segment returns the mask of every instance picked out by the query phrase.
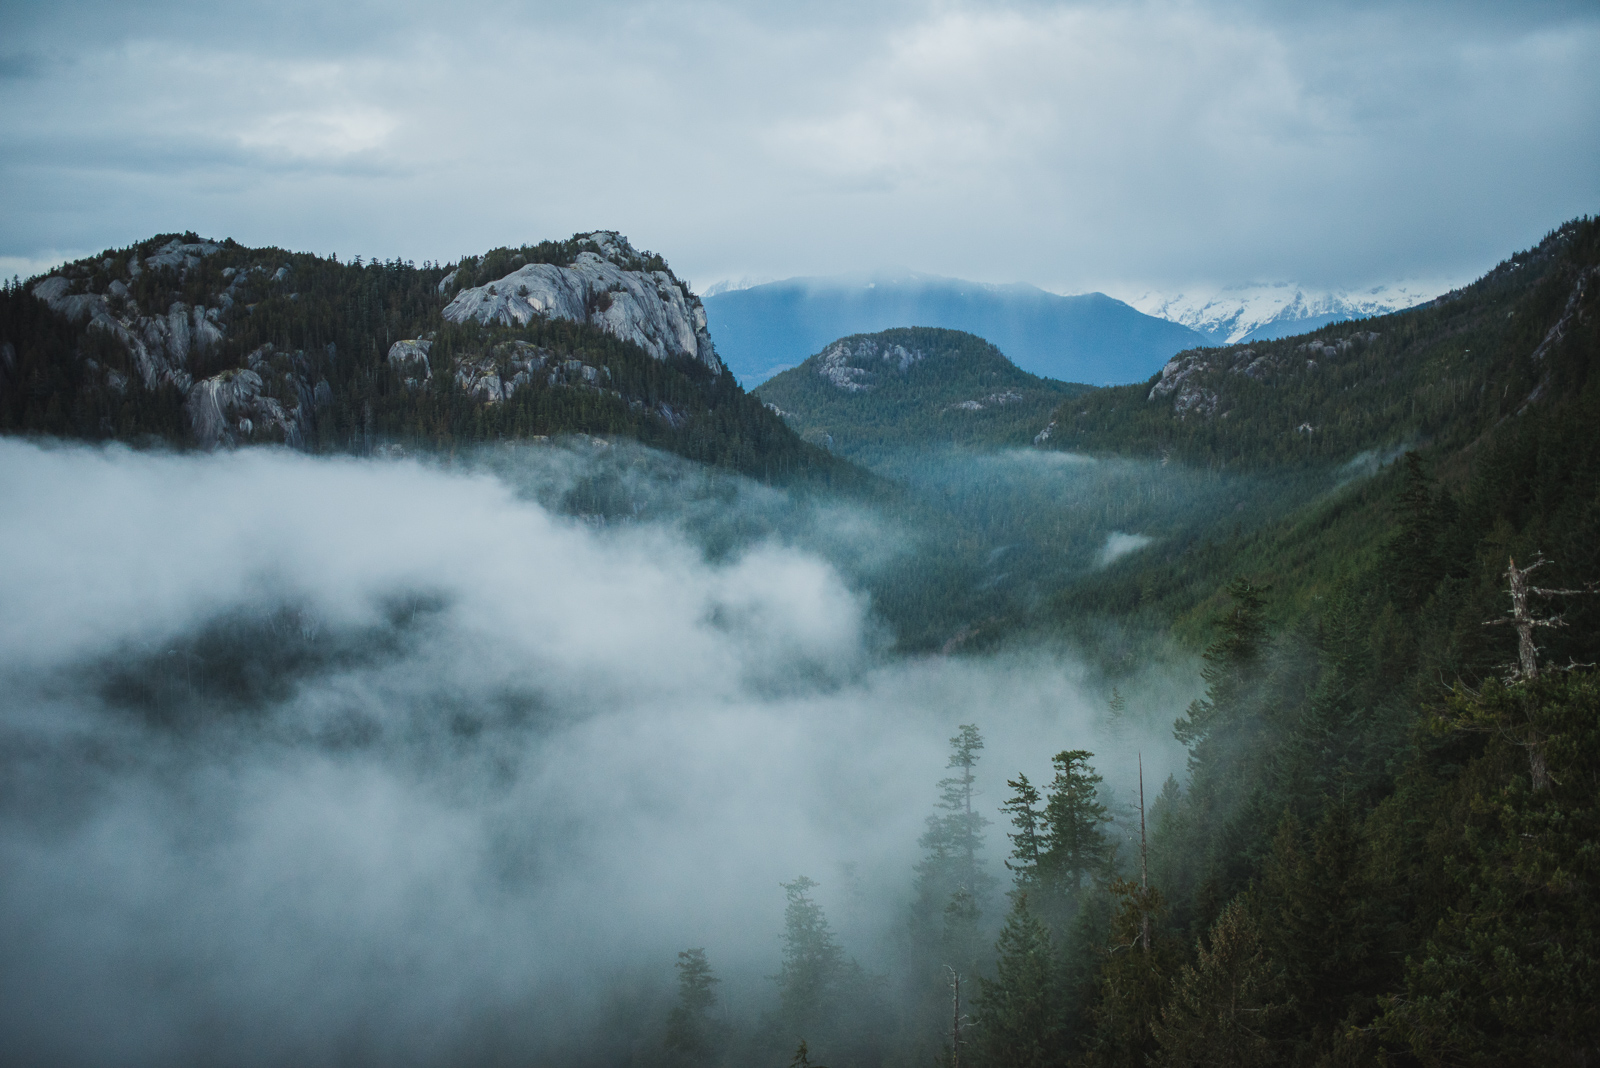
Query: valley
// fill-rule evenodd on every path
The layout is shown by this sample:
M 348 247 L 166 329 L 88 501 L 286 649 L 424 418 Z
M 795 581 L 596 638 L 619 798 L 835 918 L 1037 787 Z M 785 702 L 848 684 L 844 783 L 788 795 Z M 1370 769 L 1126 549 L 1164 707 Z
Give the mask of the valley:
M 20 1063 L 198 1063 L 219 1050 L 259 1063 L 812 1064 L 875 1068 L 959 1059 L 980 1065 L 1246 1064 L 1579 1062 L 1595 1054 L 1596 886 L 1600 539 L 1600 222 L 1582 217 L 1461 288 L 1413 307 L 1287 336 L 1205 345 L 1129 321 L 1124 370 L 1067 381 L 997 336 L 930 322 L 861 319 L 793 348 L 856 305 L 757 287 L 700 300 L 658 255 L 604 230 L 446 263 L 361 263 L 173 233 L 76 261 L 0 295 L 0 531 L 14 564 L 0 580 L 5 679 L 0 915 L 20 937 L 0 975 L 10 995 L 0 1020 Z M 739 294 L 788 348 L 744 338 L 746 367 L 792 365 L 745 389 L 721 330 Z M 1536 567 L 1537 644 L 1523 651 L 1507 587 Z M 132 1037 L 109 1035 L 98 1019 L 146 1021 Z

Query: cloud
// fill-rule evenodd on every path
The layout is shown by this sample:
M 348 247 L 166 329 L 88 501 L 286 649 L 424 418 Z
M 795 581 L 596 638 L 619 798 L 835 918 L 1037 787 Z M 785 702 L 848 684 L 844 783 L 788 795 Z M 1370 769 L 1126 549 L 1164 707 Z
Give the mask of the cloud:
M 1359 286 L 1408 277 L 1469 277 L 1600 199 L 1600 21 L 1591 5 L 1338 4 L 1315 7 L 1250 2 L 809 4 L 791 9 L 708 2 L 491 5 L 442 24 L 421 6 L 313 8 L 172 4 L 7 11 L 11 35 L 27 77 L 0 79 L 0 177 L 16 210 L 0 226 L 0 254 L 37 259 L 49 248 L 100 248 L 175 228 L 321 251 L 433 260 L 600 226 L 620 228 L 693 279 L 835 273 L 898 262 L 929 272 L 988 281 L 1030 281 L 1060 291 L 1290 279 L 1312 285 Z
M 1138 744 L 1153 775 L 1182 764 L 1164 728 L 1139 743 L 1101 731 L 1099 701 L 1060 651 L 1026 650 L 991 659 L 888 660 L 880 655 L 868 600 L 814 552 L 761 536 L 708 553 L 685 519 L 595 527 L 530 501 L 529 487 L 559 488 L 586 474 L 583 457 L 556 449 L 516 449 L 469 469 L 308 457 L 264 450 L 200 457 L 39 445 L 0 440 L 0 535 L 20 565 L 0 571 L 0 682 L 9 694 L 0 714 L 0 921 L 13 936 L 0 960 L 0 1039 L 17 1063 L 456 1063 L 514 1056 L 572 1063 L 618 1057 L 653 1034 L 676 950 L 703 944 L 736 999 L 759 1006 L 770 993 L 783 900 L 778 881 L 810 873 L 835 916 L 847 915 L 837 865 L 855 862 L 865 896 L 848 947 L 874 967 L 902 917 L 921 830 L 957 723 L 984 726 L 983 804 L 995 808 L 1015 771 L 1047 776 L 1050 752 L 1086 745 L 1111 781 L 1127 780 Z M 1130 690 L 1161 728 L 1191 695 L 1170 679 L 1148 677 Z M 773 491 L 751 486 L 706 508 L 758 516 Z M 871 537 L 871 518 L 835 537 Z M 988 856 L 997 866 L 1005 841 L 993 831 Z
M 1105 543 L 1096 559 L 1096 566 L 1103 568 L 1123 557 L 1142 549 L 1152 543 L 1154 539 L 1147 535 L 1135 533 L 1126 533 L 1114 531 L 1107 535 Z

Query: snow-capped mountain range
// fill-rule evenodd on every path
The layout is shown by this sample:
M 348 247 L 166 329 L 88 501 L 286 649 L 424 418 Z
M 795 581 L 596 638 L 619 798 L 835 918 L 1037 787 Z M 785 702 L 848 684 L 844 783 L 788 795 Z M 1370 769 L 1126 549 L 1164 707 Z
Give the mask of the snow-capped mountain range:
M 1451 284 L 1411 281 L 1355 290 L 1315 291 L 1290 283 L 1240 285 L 1217 288 L 1199 288 L 1176 294 L 1151 292 L 1125 300 L 1128 304 L 1147 314 L 1186 325 L 1219 344 L 1284 337 L 1313 330 L 1328 323 L 1389 313 L 1419 305 L 1452 288 Z

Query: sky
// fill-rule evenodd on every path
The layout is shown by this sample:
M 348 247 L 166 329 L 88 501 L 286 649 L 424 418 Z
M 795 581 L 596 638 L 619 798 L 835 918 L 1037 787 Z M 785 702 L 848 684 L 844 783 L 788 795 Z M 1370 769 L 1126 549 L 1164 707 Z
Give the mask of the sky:
M 5 3 L 0 18 L 0 271 L 27 275 L 64 259 L 179 230 L 327 254 L 443 261 L 492 248 L 607 227 L 662 253 L 691 284 L 901 267 L 988 282 L 1026 281 L 1062 292 L 1124 292 L 1277 281 L 1345 288 L 1410 279 L 1467 281 L 1569 218 L 1600 208 L 1600 4 L 1221 0 L 1098 3 L 798 0 L 784 4 L 610 0 L 476 4 L 465 10 L 406 3 Z

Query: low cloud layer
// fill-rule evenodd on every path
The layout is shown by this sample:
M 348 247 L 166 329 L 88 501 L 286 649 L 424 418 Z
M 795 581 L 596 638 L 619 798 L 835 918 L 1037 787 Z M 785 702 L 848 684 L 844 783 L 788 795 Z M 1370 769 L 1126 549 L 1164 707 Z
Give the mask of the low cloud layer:
M 1161 729 L 1188 696 L 1167 680 L 1143 680 L 1130 694 L 1154 730 L 1102 734 L 1099 703 L 1069 659 L 1044 651 L 987 659 L 890 661 L 880 655 L 868 599 L 807 550 L 761 540 L 711 558 L 676 525 L 641 523 L 603 529 L 553 514 L 518 494 L 518 477 L 260 451 L 201 457 L 33 445 L 0 441 L 0 533 L 14 564 L 0 573 L 0 680 L 11 697 L 0 711 L 0 921 L 11 934 L 0 965 L 0 1039 L 13 1063 L 438 1063 L 540 1056 L 613 1062 L 653 1035 L 676 950 L 704 944 L 736 1003 L 770 998 L 785 879 L 811 874 L 853 951 L 870 963 L 902 916 L 919 834 L 956 724 L 977 721 L 988 736 L 980 784 L 993 807 L 1018 769 L 1042 779 L 1056 749 L 1088 746 L 1111 782 L 1128 781 L 1136 744 L 1156 778 L 1179 765 Z M 536 482 L 572 458 L 528 449 L 511 465 Z M 992 829 L 989 856 L 998 863 L 1005 841 Z
M 14 270 L 175 229 L 346 255 L 440 259 L 601 226 L 622 229 L 702 286 L 720 278 L 834 273 L 891 264 L 976 280 L 1117 291 L 1280 280 L 1335 286 L 1468 278 L 1600 201 L 1600 19 L 1590 4 L 1333 3 L 1314 6 L 1227 0 L 1116 5 L 1023 0 L 757 6 L 698 0 L 665 4 L 484 4 L 445 20 L 420 5 L 11 4 L 0 11 L 1 178 L 13 209 L 0 224 L 0 254 Z

